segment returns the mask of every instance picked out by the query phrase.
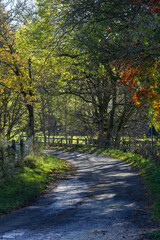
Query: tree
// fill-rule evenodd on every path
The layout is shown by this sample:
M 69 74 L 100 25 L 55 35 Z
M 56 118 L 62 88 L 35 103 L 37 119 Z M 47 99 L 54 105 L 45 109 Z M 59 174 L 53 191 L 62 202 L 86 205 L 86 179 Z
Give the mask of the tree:
M 3 133 L 4 136 L 7 136 L 8 141 L 9 140 L 19 133 L 20 133 L 24 130 L 26 123 L 26 112 L 24 107 L 23 106 L 21 96 L 13 94 L 12 92 L 7 90 L 8 89 L 4 89 L 0 96 L 1 97 L 0 112 L 0 133 Z
M 71 29 L 72 25 L 74 31 L 78 30 L 77 35 L 73 33 L 73 38 L 79 48 L 83 45 L 83 49 L 96 58 L 100 62 L 105 65 L 105 64 L 113 62 L 122 63 L 118 65 L 120 66 L 123 72 L 123 81 L 124 83 L 124 78 L 132 93 L 134 101 L 141 100 L 141 102 L 147 101 L 157 116 L 159 116 L 159 84 L 157 80 L 159 75 L 158 67 L 159 63 L 159 49 L 160 45 L 159 40 L 159 1 L 121 1 L 121 5 L 116 1 L 75 1 L 69 4 L 68 8 L 64 9 L 66 16 L 64 21 L 64 25 Z M 95 41 L 99 39 L 99 44 Z
M 49 140 L 51 136 L 57 135 L 60 131 L 62 127 L 62 125 L 60 121 L 59 120 L 58 115 L 59 111 L 57 114 L 56 108 L 59 108 L 59 101 L 57 104 L 56 100 L 58 100 L 53 98 L 52 97 L 44 92 L 42 94 L 42 91 L 40 95 L 39 93 L 39 103 L 35 112 L 36 120 L 36 129 L 39 133 L 42 132 L 44 137 L 44 141 L 46 145 L 47 139 L 48 138 Z
M 83 103 L 83 107 L 78 106 L 81 111 L 76 115 L 86 120 L 88 113 L 92 114 L 92 121 L 95 131 L 99 131 L 99 139 L 104 137 L 109 140 L 113 137 L 118 139 L 122 130 L 130 117 L 131 113 L 134 113 L 136 106 L 134 99 L 142 93 L 143 87 L 142 72 L 143 74 L 146 68 L 149 74 L 145 74 L 146 82 L 148 77 L 155 67 L 149 67 L 148 59 L 152 60 L 152 65 L 156 65 L 158 54 L 155 56 L 155 43 L 157 39 L 158 33 L 157 27 L 159 23 L 157 11 L 157 4 L 153 9 L 153 14 L 149 15 L 149 10 L 151 6 L 148 1 L 126 1 L 110 0 L 68 1 L 50 1 L 38 0 L 36 8 L 37 13 L 32 17 L 25 13 L 25 20 L 21 26 L 13 31 L 9 26 L 4 13 L 2 20 L 5 24 L 1 26 L 1 40 L 1 64 L 9 69 L 7 86 L 10 86 L 10 91 L 20 93 L 23 98 L 29 114 L 29 123 L 30 135 L 34 135 L 34 117 L 33 113 L 35 101 L 39 101 L 41 112 L 40 122 L 45 136 L 47 123 L 45 116 L 49 119 L 56 115 L 52 113 L 47 113 L 50 107 L 53 111 L 52 100 L 47 106 L 47 101 L 46 93 L 54 97 L 70 95 L 71 103 L 75 101 L 75 97 L 81 99 L 79 103 Z M 72 120 L 71 113 L 69 117 L 62 117 L 66 127 L 68 124 L 68 118 L 70 118 L 70 123 L 74 124 Z M 130 80 L 128 76 L 132 76 L 127 72 L 131 70 L 133 76 Z M 149 84 L 152 89 L 154 84 Z M 35 100 L 35 89 L 37 90 Z M 17 87 L 13 87 L 15 82 Z M 72 105 L 67 108 L 72 109 Z M 151 27 L 147 26 L 151 23 Z
M 129 48 L 128 37 L 132 29 L 127 27 L 137 15 L 137 11 L 132 2 L 123 2 L 119 6 L 116 1 L 98 1 L 98 3 L 94 1 L 83 1 L 83 4 L 79 1 L 69 4 L 64 1 L 62 5 L 59 1 L 53 4 L 49 1 L 38 1 L 38 7 L 39 17 L 33 21 L 32 30 L 32 42 L 36 43 L 40 48 L 47 60 L 45 69 L 52 65 L 52 70 L 43 77 L 45 70 L 41 71 L 41 79 L 48 79 L 48 85 L 43 86 L 48 93 L 52 94 L 71 94 L 79 97 L 92 106 L 94 114 L 94 124 L 98 125 L 99 134 L 99 138 L 106 136 L 109 141 L 115 128 L 115 124 L 117 124 L 117 131 L 120 131 L 127 119 L 128 105 L 132 108 L 135 105 L 127 102 L 131 95 L 124 86 L 120 87 L 121 77 L 121 68 L 117 66 L 117 62 L 126 52 Z M 116 121 L 118 111 L 121 113 L 120 122 Z M 63 31 L 65 26 L 67 26 L 67 30 Z M 55 12 L 59 14 L 55 18 Z M 41 36 L 40 32 L 46 33 Z M 55 45 L 56 41 L 59 44 Z
M 1 85 L 5 88 L 9 89 L 12 93 L 20 94 L 27 109 L 29 117 L 29 136 L 32 137 L 34 136 L 34 112 L 33 108 L 34 102 L 34 96 L 32 70 L 31 71 L 32 66 L 31 59 L 26 59 L 22 58 L 20 53 L 17 49 L 16 44 L 15 33 L 10 27 L 8 21 L 9 17 L 7 13 L 6 14 L 2 8 L 0 10 L 0 17 L 1 15 L 0 22 L 0 63 L 3 73 L 2 71 L 1 80 Z

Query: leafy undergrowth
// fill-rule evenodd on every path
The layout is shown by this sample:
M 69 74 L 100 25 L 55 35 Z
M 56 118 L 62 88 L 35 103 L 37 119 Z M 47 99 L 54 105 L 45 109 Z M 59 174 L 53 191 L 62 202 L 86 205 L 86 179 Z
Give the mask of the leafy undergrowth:
M 55 182 L 59 179 L 61 179 L 68 174 L 75 171 L 74 167 L 69 163 L 63 160 L 58 159 L 54 156 L 47 154 L 41 154 L 41 156 L 31 155 L 26 157 L 21 168 L 17 168 L 16 173 L 11 177 L 6 177 L 0 180 L 0 215 L 5 214 L 13 210 L 28 204 L 32 200 L 39 196 L 42 191 L 47 188 L 47 187 L 51 181 Z
M 134 167 L 143 177 L 150 193 L 151 198 L 153 203 L 153 212 L 155 216 L 159 221 L 160 219 L 160 163 L 151 159 L 146 158 L 140 155 L 131 153 L 129 152 L 124 152 L 119 150 L 113 149 L 98 149 L 94 147 L 86 148 L 88 147 L 61 147 L 55 148 L 59 150 L 75 151 L 93 153 L 97 153 L 109 156 L 123 160 Z
M 160 229 L 159 231 L 155 231 L 157 232 L 151 234 L 149 237 L 150 240 L 156 240 L 160 239 Z

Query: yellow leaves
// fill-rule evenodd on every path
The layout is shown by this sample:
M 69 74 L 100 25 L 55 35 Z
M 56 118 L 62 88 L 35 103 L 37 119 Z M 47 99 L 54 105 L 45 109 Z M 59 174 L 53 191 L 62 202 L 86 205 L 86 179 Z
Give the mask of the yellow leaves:
M 24 102 L 28 105 L 34 106 L 35 100 L 35 96 L 33 96 L 27 95 L 24 100 L 26 101 Z
M 0 28 L 1 32 L 0 30 L 1 35 L 4 35 L 6 32 L 7 29 L 8 31 L 9 27 L 6 23 L 4 23 L 0 25 Z
M 26 93 L 31 92 L 33 93 L 31 94 L 35 94 L 36 92 L 36 87 L 35 89 L 33 82 L 32 84 L 28 83 L 28 80 L 25 85 L 23 82 L 23 89 Z
M 155 121 L 159 123 L 160 121 L 160 98 L 157 99 L 153 101 L 151 106 L 155 120 Z
M 4 90 L 1 86 L 0 88 L 0 96 L 2 96 L 4 92 Z
M 30 74 L 32 70 L 32 65 L 29 65 L 28 58 L 23 56 L 28 56 L 28 52 L 30 55 L 30 50 L 29 45 L 25 44 L 28 36 L 26 34 L 26 41 L 22 41 L 24 40 L 22 36 L 20 36 L 21 32 L 19 30 L 15 39 L 15 35 L 9 25 L 6 24 L 5 20 L 0 26 L 0 84 L 0 104 L 3 103 L 3 99 L 7 99 L 7 94 L 15 96 L 19 96 L 22 101 L 23 98 L 24 104 L 30 105 L 34 105 L 36 99 L 35 96 L 36 94 L 35 85 L 32 80 Z M 0 13 L 0 19 L 1 17 L 1 11 Z M 26 31 L 26 29 L 23 30 Z
M 35 94 L 35 91 L 34 84 L 30 78 L 29 75 L 28 66 L 27 61 L 26 61 L 20 57 L 17 53 L 11 54 L 8 53 L 3 55 L 0 52 L 0 56 L 4 56 L 8 57 L 5 59 L 6 64 L 7 65 L 3 64 L 1 70 L 0 81 L 3 81 L 5 88 L 13 92 L 19 93 L 19 94 L 23 95 L 22 93 L 26 93 L 24 95 L 26 95 L 25 103 L 34 105 L 33 104 L 34 100 L 33 96 L 32 98 L 29 97 L 29 93 L 32 92 L 32 94 Z M 0 92 L 0 94 L 3 94 L 3 90 L 1 87 Z M 17 74 L 16 72 L 17 70 Z
M 16 80 L 15 76 L 8 76 L 6 79 L 6 87 L 9 89 L 13 89 L 13 86 L 16 85 Z
M 137 93 L 135 93 L 133 97 L 133 101 L 137 104 L 135 105 L 139 105 L 138 106 L 142 103 L 139 101 L 139 97 Z

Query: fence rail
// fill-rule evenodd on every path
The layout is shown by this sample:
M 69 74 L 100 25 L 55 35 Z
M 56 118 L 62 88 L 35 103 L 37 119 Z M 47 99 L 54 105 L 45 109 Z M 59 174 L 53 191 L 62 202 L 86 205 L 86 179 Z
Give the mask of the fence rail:
M 16 169 L 17 166 L 21 166 L 22 163 L 25 156 L 27 156 L 30 152 L 31 144 L 30 140 L 24 141 L 21 137 L 20 139 L 17 143 L 14 139 L 11 143 L 6 143 L 5 141 L 5 145 L 1 146 L 0 147 L 0 178 L 4 175 L 12 175 L 12 174 Z
M 152 159 L 160 160 L 160 147 L 158 144 L 152 143 L 148 140 L 149 141 L 131 141 L 127 140 L 117 141 L 111 141 L 94 139 L 82 138 L 73 138 L 57 137 L 47 138 L 47 143 L 43 137 L 36 137 L 36 142 L 44 145 L 47 144 L 50 146 L 72 146 L 89 147 L 87 148 L 95 147 L 102 148 L 119 149 L 125 152 L 129 151 L 135 153 L 140 154 L 146 157 L 152 157 Z M 15 171 L 17 166 L 20 166 L 23 161 L 24 157 L 30 153 L 31 147 L 31 141 L 24 136 L 20 138 L 18 142 L 13 141 L 9 144 L 6 143 L 7 146 L 0 147 L 0 178 L 4 175 L 2 174 L 10 175 Z
M 150 140 L 144 141 L 145 140 L 139 141 L 135 140 L 135 141 L 126 140 L 118 141 L 108 141 L 103 139 L 99 140 L 97 139 L 79 138 L 75 138 L 55 137 L 51 137 L 53 138 L 48 138 L 47 144 L 49 144 L 51 146 L 80 146 L 93 147 L 97 147 L 104 148 L 102 147 L 113 149 L 119 149 L 126 152 L 127 151 L 133 152 L 136 153 L 141 154 L 146 157 L 153 156 L 153 155 L 160 158 L 160 146 L 156 144 L 152 144 Z M 45 142 L 43 137 L 38 137 L 37 136 L 36 141 L 44 144 L 47 142 Z

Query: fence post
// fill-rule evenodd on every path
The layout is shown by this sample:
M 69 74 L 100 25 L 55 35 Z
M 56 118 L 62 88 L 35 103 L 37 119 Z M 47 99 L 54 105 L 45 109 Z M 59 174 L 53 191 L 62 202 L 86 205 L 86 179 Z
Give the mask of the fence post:
M 101 148 L 102 146 L 102 139 L 98 139 L 97 142 L 95 139 L 94 143 L 94 147 L 96 147 Z
M 9 162 L 11 158 L 11 148 L 9 144 L 7 147 L 7 151 Z
M 16 150 L 16 144 L 15 140 L 12 140 L 12 149 Z
M 20 152 L 21 162 L 23 160 L 24 156 L 24 140 L 22 139 L 20 139 Z
M 12 150 L 12 154 L 14 162 L 15 164 L 16 156 L 16 144 L 15 140 L 12 140 L 12 145 L 11 146 Z
M 0 147 L 0 159 L 2 162 L 3 165 L 5 161 L 5 159 L 4 151 L 3 147 Z
M 128 151 L 130 151 L 130 140 L 129 138 L 128 145 Z

